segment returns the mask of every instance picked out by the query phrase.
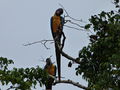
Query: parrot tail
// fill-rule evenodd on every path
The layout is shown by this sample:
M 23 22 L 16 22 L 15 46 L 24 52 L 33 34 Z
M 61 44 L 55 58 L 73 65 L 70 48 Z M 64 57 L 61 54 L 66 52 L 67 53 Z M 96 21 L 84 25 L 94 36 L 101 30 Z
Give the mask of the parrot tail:
M 46 86 L 46 90 L 52 90 L 52 85 L 54 81 L 54 79 L 53 78 L 49 78 L 48 81 L 45 86 Z
M 56 58 L 58 71 L 58 79 L 60 82 L 61 78 L 61 55 L 59 50 L 57 46 L 55 44 L 56 52 Z

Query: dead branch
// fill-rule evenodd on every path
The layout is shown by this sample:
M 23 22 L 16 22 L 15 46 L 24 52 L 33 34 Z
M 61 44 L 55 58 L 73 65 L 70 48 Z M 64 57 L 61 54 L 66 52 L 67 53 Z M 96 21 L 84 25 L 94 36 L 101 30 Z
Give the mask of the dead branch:
M 80 82 L 75 82 L 71 80 L 64 80 L 58 81 L 58 80 L 54 82 L 53 85 L 55 85 L 61 83 L 71 84 L 78 87 L 79 88 L 86 89 L 84 90 L 89 90 L 87 87 L 80 84 L 78 83 Z
M 23 46 L 27 46 L 35 44 L 40 43 L 43 45 L 45 45 L 43 46 L 47 49 L 51 49 L 47 47 L 46 44 L 48 42 L 52 42 L 52 44 L 54 40 L 42 40 L 40 41 L 33 42 L 31 43 L 23 44 Z
M 69 14 L 62 4 L 59 3 L 59 4 L 62 7 L 66 14 L 64 17 L 64 19 L 65 17 L 69 17 L 71 20 L 65 20 L 66 21 L 65 23 L 68 22 L 74 25 L 76 25 L 77 27 L 73 27 L 68 25 L 63 25 L 69 28 L 76 29 L 76 30 L 82 30 L 82 31 L 90 31 L 90 33 L 94 34 L 90 30 L 85 30 L 85 27 L 78 24 L 78 23 L 72 22 L 71 20 L 78 21 L 83 23 L 87 23 L 81 19 L 81 20 L 76 19 L 70 16 Z M 77 27 L 79 27 L 77 28 Z M 82 28 L 82 29 L 81 29 Z
M 68 25 L 64 25 L 65 27 L 73 29 L 80 31 L 90 32 L 92 35 L 93 33 L 90 29 L 86 30 L 85 31 L 85 27 L 84 29 L 73 27 Z M 76 24 L 77 24 L 77 23 L 76 22 Z M 83 27 L 83 26 L 82 25 L 82 27 Z
M 68 59 L 78 64 L 80 64 L 80 60 L 79 60 L 76 58 L 74 58 L 70 56 L 64 52 L 63 51 L 57 42 L 56 43 L 59 50 L 62 55 L 63 56 Z
M 65 53 L 66 52 L 61 51 L 62 56 L 63 56 L 68 59 L 78 64 L 80 64 L 80 61 L 75 58 L 72 57 Z
M 78 64 L 80 64 L 80 60 L 79 60 L 76 58 L 74 58 L 64 52 L 59 45 L 60 44 L 57 44 L 60 52 L 62 55 L 63 56 L 69 60 L 70 60 Z M 42 41 L 37 41 L 32 43 L 24 44 L 24 46 L 27 46 L 39 43 L 43 44 L 46 49 L 51 49 L 47 47 L 46 43 L 49 42 L 53 42 L 55 40 L 40 40 Z M 41 60 L 41 61 L 45 62 L 42 60 Z
M 69 20 L 70 23 L 75 25 L 81 28 L 84 28 L 84 26 L 82 26 L 74 22 L 70 21 Z
M 82 19 L 80 20 L 74 18 L 69 15 L 69 14 L 62 4 L 59 3 L 59 4 L 63 9 L 67 15 L 64 17 L 69 17 L 71 19 L 75 21 L 84 22 L 85 23 Z
M 63 26 L 74 29 L 79 31 L 82 30 L 80 31 L 85 31 L 85 30 L 78 28 L 66 25 Z

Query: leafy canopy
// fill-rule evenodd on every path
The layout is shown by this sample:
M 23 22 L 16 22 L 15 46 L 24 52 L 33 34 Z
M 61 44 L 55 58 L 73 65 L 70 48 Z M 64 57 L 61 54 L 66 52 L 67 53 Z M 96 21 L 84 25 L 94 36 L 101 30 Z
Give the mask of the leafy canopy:
M 88 24 L 84 27 L 87 29 L 93 28 L 93 30 L 95 34 L 90 36 L 90 42 L 88 46 L 83 48 L 79 53 L 79 57 L 81 61 L 81 63 L 76 69 L 76 75 L 83 75 L 83 78 L 87 80 L 88 82 L 88 87 L 94 90 L 94 89 L 97 90 L 107 89 L 111 88 L 115 90 L 120 90 L 120 13 L 119 0 L 115 0 L 115 3 L 117 9 L 118 7 L 117 11 L 112 11 L 108 12 L 102 11 L 100 14 L 92 16 L 91 17 L 89 20 L 90 22 L 90 24 Z
M 48 74 L 42 69 L 38 66 L 35 68 L 34 67 L 30 68 L 24 68 L 26 69 L 22 68 L 14 68 L 11 70 L 8 69 L 8 65 L 11 64 L 15 63 L 11 60 L 9 60 L 6 58 L 0 57 L 0 81 L 2 85 L 6 85 L 11 84 L 13 85 L 9 88 L 12 88 L 24 90 L 31 89 L 33 85 L 34 89 L 36 85 L 38 82 L 40 86 L 41 86 L 47 82 Z

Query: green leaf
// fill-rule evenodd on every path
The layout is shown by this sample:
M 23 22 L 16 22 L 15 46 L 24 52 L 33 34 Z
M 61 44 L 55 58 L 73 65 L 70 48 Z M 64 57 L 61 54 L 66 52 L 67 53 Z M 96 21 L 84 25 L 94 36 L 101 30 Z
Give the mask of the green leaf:
M 85 29 L 89 29 L 91 25 L 92 24 L 87 24 L 86 26 L 85 24 Z

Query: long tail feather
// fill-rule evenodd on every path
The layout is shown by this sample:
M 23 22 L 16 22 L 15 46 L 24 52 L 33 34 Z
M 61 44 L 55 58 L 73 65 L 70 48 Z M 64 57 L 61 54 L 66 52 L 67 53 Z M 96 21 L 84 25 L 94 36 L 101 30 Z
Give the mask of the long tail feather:
M 56 52 L 56 58 L 57 62 L 58 74 L 58 79 L 61 80 L 61 57 L 60 52 L 57 46 L 55 44 Z

